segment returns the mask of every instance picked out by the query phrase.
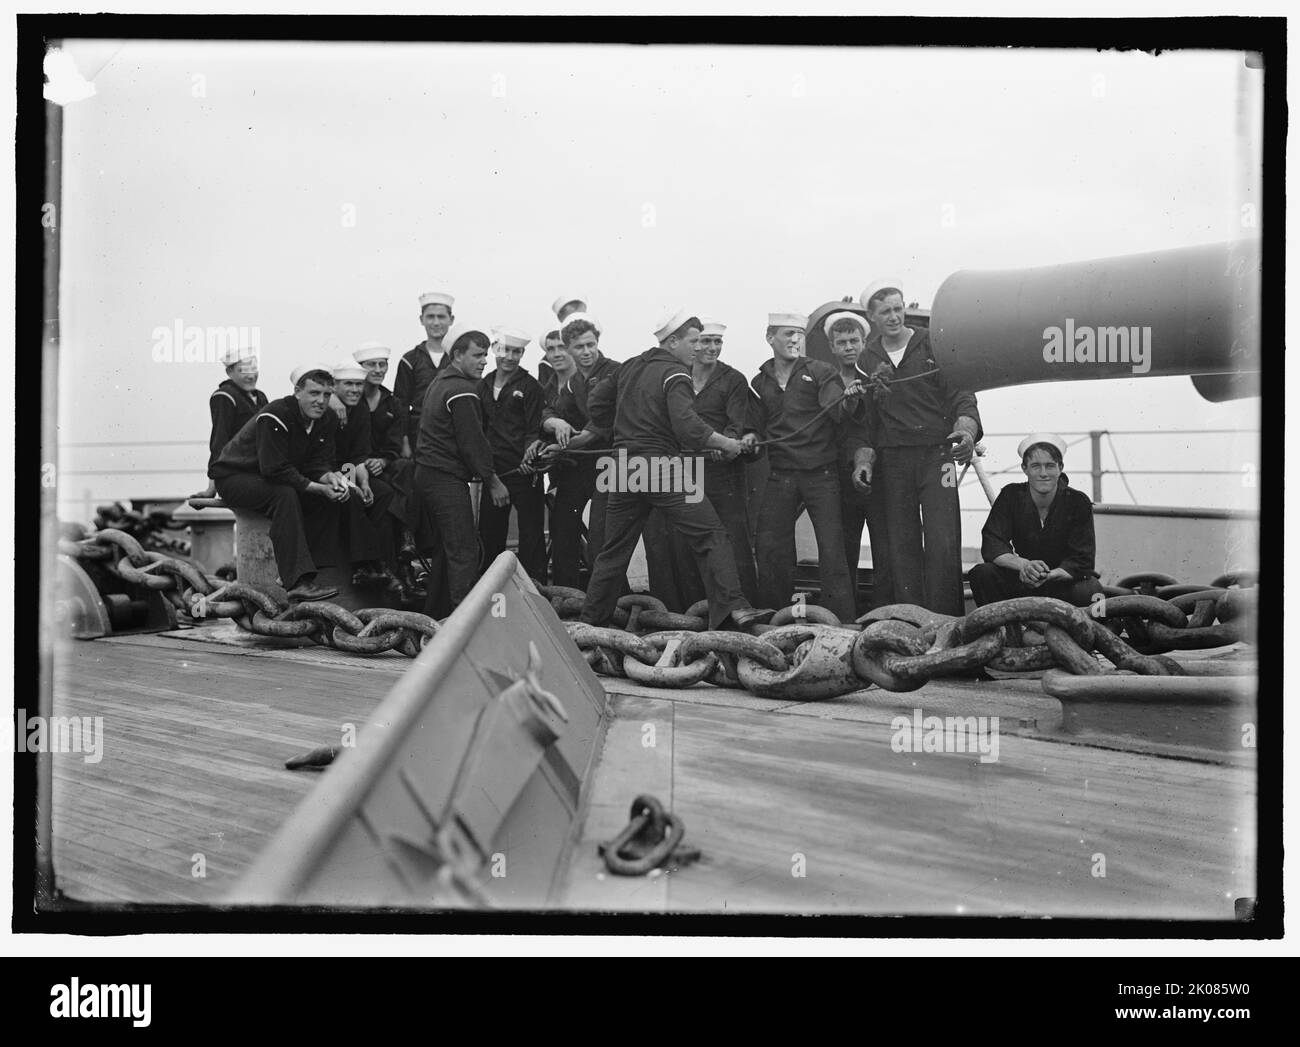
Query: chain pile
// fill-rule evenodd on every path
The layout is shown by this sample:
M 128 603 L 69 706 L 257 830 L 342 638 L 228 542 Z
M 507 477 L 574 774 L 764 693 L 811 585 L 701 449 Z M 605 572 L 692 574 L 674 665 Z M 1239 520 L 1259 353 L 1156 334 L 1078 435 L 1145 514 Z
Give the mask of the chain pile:
M 760 697 L 812 700 L 833 697 L 873 685 L 892 691 L 913 691 L 935 678 L 987 669 L 1013 673 L 1059 668 L 1075 675 L 1185 675 L 1185 671 L 1166 651 L 1208 649 L 1255 641 L 1257 589 L 1229 587 L 1254 583 L 1248 575 L 1225 576 L 1209 586 L 1181 585 L 1162 575 L 1139 575 L 1108 589 L 1087 609 L 1048 597 L 1022 597 L 986 605 L 961 618 L 937 614 L 914 605 L 897 604 L 878 608 L 846 626 L 824 608 L 803 604 L 779 610 L 770 623 L 742 632 L 707 630 L 707 604 L 697 603 L 684 614 L 673 614 L 656 598 L 638 593 L 620 599 L 613 629 L 569 620 L 565 626 L 595 672 L 660 687 L 688 687 L 700 682 L 746 690 Z M 583 593 L 560 587 L 541 588 L 561 618 L 572 619 L 582 610 Z M 1044 643 L 1025 645 L 1021 634 L 1026 627 L 1041 632 Z M 1102 655 L 1114 668 L 1106 668 L 1095 655 Z
M 251 586 L 207 575 L 191 563 L 143 548 L 133 536 L 115 528 L 105 528 L 82 540 L 59 539 L 59 551 L 86 564 L 97 565 L 127 583 L 157 591 L 180 612 L 196 620 L 212 617 L 228 618 L 252 634 L 281 638 L 310 638 L 315 643 L 351 653 L 370 655 L 395 650 L 414 659 L 440 626 L 436 620 L 421 613 L 380 608 L 351 611 L 329 601 L 285 603 Z

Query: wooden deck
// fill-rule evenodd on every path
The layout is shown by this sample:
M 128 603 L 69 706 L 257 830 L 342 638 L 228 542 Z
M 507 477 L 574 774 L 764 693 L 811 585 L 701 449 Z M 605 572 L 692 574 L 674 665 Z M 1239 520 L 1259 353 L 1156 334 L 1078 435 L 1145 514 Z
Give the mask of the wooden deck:
M 316 648 L 276 651 L 158 636 L 138 636 L 69 643 L 56 654 L 55 715 L 103 717 L 103 757 L 95 764 L 72 752 L 54 756 L 54 862 L 58 889 L 74 900 L 217 904 L 317 780 L 318 772 L 285 770 L 283 761 L 300 752 L 339 740 L 345 723 L 363 724 L 408 661 L 400 655 L 363 660 Z
M 581 909 L 980 914 L 1232 919 L 1234 897 L 1254 895 L 1255 783 L 1252 754 L 1215 760 L 1202 753 L 1061 734 L 1061 706 L 1031 681 L 937 682 L 909 695 L 867 690 L 827 702 L 793 704 L 705 686 L 672 693 L 609 680 L 613 716 L 592 782 L 582 840 L 570 858 L 561 905 Z M 218 904 L 319 777 L 283 769 L 286 757 L 337 740 L 347 722 L 360 728 L 409 662 L 396 653 L 365 660 L 318 648 L 268 649 L 229 627 L 67 644 L 56 655 L 55 715 L 103 717 L 104 757 L 94 764 L 73 753 L 54 757 L 54 860 L 59 889 L 78 900 Z M 703 849 L 703 861 L 667 875 L 628 879 L 604 875 L 595 848 L 625 824 L 631 799 L 641 791 L 655 794 L 686 821 L 688 841 Z M 1000 759 L 982 763 L 976 754 L 896 753 L 891 747 L 890 719 L 917 707 L 932 715 L 999 715 Z

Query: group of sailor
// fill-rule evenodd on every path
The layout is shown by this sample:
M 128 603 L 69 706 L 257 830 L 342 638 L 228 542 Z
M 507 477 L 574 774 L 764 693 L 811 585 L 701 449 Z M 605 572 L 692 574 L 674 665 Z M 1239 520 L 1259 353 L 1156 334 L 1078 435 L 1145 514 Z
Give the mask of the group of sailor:
M 463 332 L 446 344 L 455 320 L 453 295 L 433 291 L 418 298 L 425 339 L 398 359 L 391 392 L 385 386 L 391 350 L 368 342 L 341 363 L 295 368 L 290 394 L 270 402 L 259 389 L 256 356 L 238 350 L 226 358 L 227 378 L 211 396 L 210 486 L 228 505 L 267 514 L 280 578 L 292 600 L 326 599 L 337 591 L 316 581 L 318 568 L 348 563 L 356 586 L 382 586 L 390 597 L 442 619 L 465 598 L 485 566 L 505 549 L 511 511 L 517 516 L 518 561 L 536 582 L 577 588 L 588 574 L 582 620 L 599 625 L 611 621 L 637 542 L 644 538 L 650 589 L 676 611 L 706 599 L 710 628 L 733 628 L 764 620 L 795 597 L 795 520 L 806 510 L 817 541 L 821 604 L 848 622 L 866 610 L 856 579 L 864 526 L 872 549 L 871 606 L 910 602 L 944 614 L 964 614 L 957 469 L 969 463 L 982 430 L 976 397 L 946 381 L 924 327 L 908 327 L 902 290 L 880 285 L 862 293 L 864 311 L 835 311 L 821 324 L 835 364 L 805 355 L 806 316 L 770 312 L 765 337 L 772 354 L 750 380 L 721 360 L 727 327 L 682 308 L 661 318 L 651 347 L 622 363 L 602 354 L 602 327 L 581 294 L 562 294 L 552 305 L 557 324 L 535 340 L 544 356 L 536 379 L 520 364 L 531 335 L 509 326 Z M 1028 483 L 990 516 L 976 598 L 1036 592 L 1085 604 L 1096 587 L 1091 544 L 1091 505 L 1060 472 L 1063 442 L 1049 434 L 1033 434 L 1020 447 Z M 632 462 L 649 483 L 610 483 L 608 466 Z M 702 464 L 702 492 L 686 490 L 687 460 Z M 751 498 L 750 470 L 766 471 L 760 494 Z M 1056 563 L 1021 556 L 1022 546 L 1048 551 Z

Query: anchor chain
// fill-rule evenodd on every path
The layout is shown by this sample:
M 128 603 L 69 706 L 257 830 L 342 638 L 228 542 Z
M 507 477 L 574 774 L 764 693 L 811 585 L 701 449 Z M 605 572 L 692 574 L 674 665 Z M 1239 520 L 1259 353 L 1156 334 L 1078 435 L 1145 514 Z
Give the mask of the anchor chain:
M 1184 675 L 1184 669 L 1165 652 L 1254 642 L 1258 590 L 1180 584 L 1160 574 L 1125 579 L 1135 584 L 1111 588 L 1087 609 L 1050 597 L 1021 597 L 982 606 L 963 617 L 942 615 L 914 605 L 894 604 L 873 610 L 853 623 L 841 624 L 829 611 L 800 604 L 780 610 L 769 625 L 754 625 L 746 632 L 708 630 L 704 603 L 693 605 L 685 615 L 672 615 L 654 598 L 637 593 L 620 599 L 614 629 L 566 620 L 569 633 L 595 672 L 661 687 L 687 687 L 706 681 L 717 686 L 742 688 L 758 696 L 808 701 L 833 697 L 874 685 L 898 693 L 917 689 L 932 679 L 990 669 L 1013 673 L 1059 669 L 1074 675 Z M 542 588 L 562 617 L 576 615 L 584 602 L 580 590 Z M 1042 632 L 1043 644 L 1013 644 L 1025 626 Z M 1253 576 L 1233 576 L 1215 581 L 1253 583 Z M 1170 599 L 1137 590 L 1142 584 L 1170 595 Z M 660 628 L 667 617 L 673 628 Z
M 379 608 L 350 611 L 337 604 L 324 601 L 291 604 L 244 583 L 207 575 L 194 564 L 143 547 L 134 536 L 115 528 L 104 528 L 83 539 L 60 538 L 58 551 L 86 563 L 95 564 L 127 583 L 158 591 L 172 605 L 192 619 L 225 618 L 252 634 L 281 638 L 309 638 L 316 644 L 355 654 L 372 655 L 394 650 L 414 659 L 440 627 L 436 619 L 417 612 Z

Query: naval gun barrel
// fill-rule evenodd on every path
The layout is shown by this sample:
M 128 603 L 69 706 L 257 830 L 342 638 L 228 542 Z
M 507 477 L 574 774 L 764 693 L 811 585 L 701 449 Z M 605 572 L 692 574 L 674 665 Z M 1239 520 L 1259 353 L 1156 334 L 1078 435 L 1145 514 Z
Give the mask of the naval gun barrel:
M 935 294 L 929 326 L 935 358 L 951 384 L 976 391 L 1032 383 L 1189 374 L 1201 396 L 1215 401 L 1259 394 L 1260 253 L 1258 240 L 1245 240 L 1027 269 L 958 271 L 946 279 Z

